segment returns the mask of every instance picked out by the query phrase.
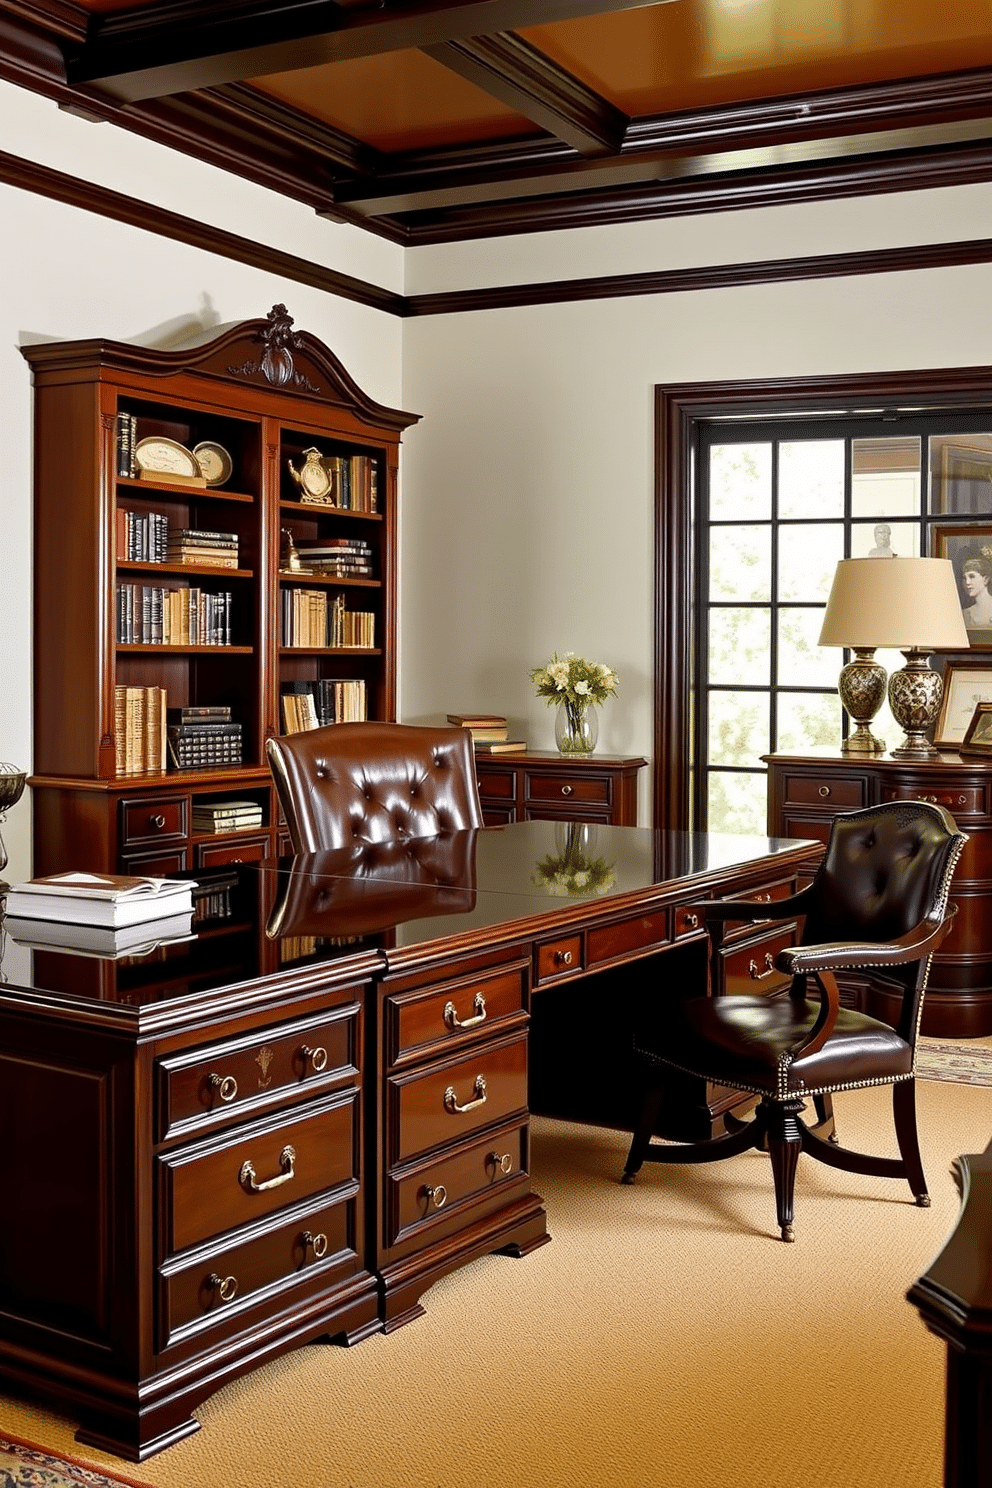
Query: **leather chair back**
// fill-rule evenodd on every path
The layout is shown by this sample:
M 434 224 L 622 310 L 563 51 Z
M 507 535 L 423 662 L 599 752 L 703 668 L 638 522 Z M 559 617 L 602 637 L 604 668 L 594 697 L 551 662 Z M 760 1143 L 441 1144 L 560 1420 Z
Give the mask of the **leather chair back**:
M 459 727 L 430 727 L 378 722 L 343 723 L 267 739 L 266 752 L 295 853 L 342 847 L 355 842 L 378 843 L 433 836 L 483 825 L 470 731 Z

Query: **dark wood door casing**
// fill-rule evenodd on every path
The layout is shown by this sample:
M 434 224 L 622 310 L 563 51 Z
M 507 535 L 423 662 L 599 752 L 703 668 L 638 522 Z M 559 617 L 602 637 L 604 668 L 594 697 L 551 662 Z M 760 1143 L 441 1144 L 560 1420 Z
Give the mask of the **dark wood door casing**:
M 693 451 L 699 426 L 705 421 L 727 417 L 773 418 L 802 411 L 839 413 L 894 412 L 911 406 L 915 414 L 931 409 L 992 407 L 992 366 L 976 366 L 813 377 L 722 381 L 655 387 L 655 588 L 654 611 L 653 826 L 685 831 L 691 828 L 691 754 L 694 742 L 691 655 L 694 614 L 692 579 L 695 562 L 691 478 Z

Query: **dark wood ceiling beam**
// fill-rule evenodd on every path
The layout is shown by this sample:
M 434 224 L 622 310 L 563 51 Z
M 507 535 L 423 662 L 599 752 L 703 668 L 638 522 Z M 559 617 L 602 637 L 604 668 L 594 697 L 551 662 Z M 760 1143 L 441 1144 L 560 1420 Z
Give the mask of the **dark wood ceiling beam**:
M 128 102 L 408 48 L 422 48 L 479 35 L 494 34 L 567 19 L 635 9 L 672 0 L 384 0 L 376 9 L 352 8 L 323 0 L 269 0 L 265 3 L 237 0 L 212 5 L 208 14 L 195 0 L 166 0 L 139 10 L 95 19 L 87 44 L 66 52 L 67 77 L 71 85 L 95 87 L 112 99 Z
M 628 116 L 563 69 L 525 39 L 513 33 L 446 42 L 421 49 L 430 57 L 500 100 L 584 156 L 618 152 L 629 123 Z

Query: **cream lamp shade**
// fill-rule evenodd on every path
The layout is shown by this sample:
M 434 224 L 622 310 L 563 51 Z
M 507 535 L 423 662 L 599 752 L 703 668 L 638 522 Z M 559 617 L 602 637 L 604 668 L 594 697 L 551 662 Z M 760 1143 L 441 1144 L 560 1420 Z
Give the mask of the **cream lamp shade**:
M 872 658 L 876 647 L 901 649 L 908 664 L 889 678 L 888 693 L 892 713 L 907 735 L 892 754 L 913 757 L 937 753 L 924 735 L 936 719 L 942 693 L 942 678 L 928 667 L 928 654 L 935 649 L 967 650 L 969 641 L 953 566 L 946 558 L 851 558 L 838 563 L 818 640 L 821 645 L 850 647 L 856 656 L 842 671 L 839 686 L 841 700 L 857 726 L 844 747 L 847 752 L 877 753 L 885 746 L 872 736 L 868 727 L 884 696 L 884 671 Z

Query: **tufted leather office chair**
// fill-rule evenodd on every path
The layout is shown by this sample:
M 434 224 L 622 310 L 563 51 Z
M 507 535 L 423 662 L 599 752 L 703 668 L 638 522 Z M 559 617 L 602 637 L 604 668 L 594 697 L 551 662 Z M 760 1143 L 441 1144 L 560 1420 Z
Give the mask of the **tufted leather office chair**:
M 668 1163 L 707 1162 L 765 1146 L 771 1158 L 781 1239 L 792 1242 L 794 1181 L 800 1150 L 836 1168 L 868 1175 L 904 1178 L 921 1207 L 929 1204 L 918 1139 L 915 1106 L 915 1048 L 931 957 L 949 930 L 957 906 L 947 906 L 951 876 L 966 839 L 941 807 L 921 802 L 897 802 L 835 817 L 824 857 L 811 885 L 792 898 L 774 903 L 726 902 L 700 905 L 718 955 L 720 927 L 730 921 L 769 921 L 804 917 L 798 945 L 779 952 L 775 965 L 793 977 L 785 995 L 702 995 L 673 1000 L 661 995 L 646 1027 L 636 1040 L 646 1075 L 646 1092 L 622 1180 L 630 1184 L 644 1161 Z M 665 1073 L 674 1069 L 760 1098 L 751 1121 L 725 1117 L 726 1134 L 698 1143 L 666 1144 L 651 1141 L 662 1102 Z M 840 1147 L 834 1130 L 832 1092 L 883 1084 L 891 1084 L 899 1158 L 881 1158 Z M 840 1005 L 836 972 L 875 972 L 902 994 L 901 1012 L 895 1028 Z M 818 1116 L 813 1128 L 799 1117 L 810 1098 Z
M 342 847 L 358 840 L 375 844 L 483 826 L 472 741 L 469 731 L 459 727 L 437 728 L 381 722 L 341 723 L 266 740 L 266 753 L 295 853 Z

